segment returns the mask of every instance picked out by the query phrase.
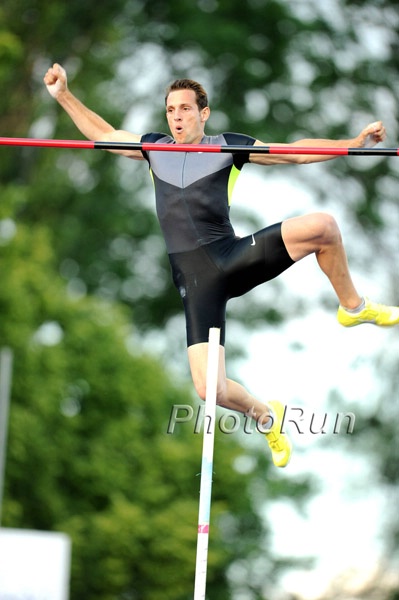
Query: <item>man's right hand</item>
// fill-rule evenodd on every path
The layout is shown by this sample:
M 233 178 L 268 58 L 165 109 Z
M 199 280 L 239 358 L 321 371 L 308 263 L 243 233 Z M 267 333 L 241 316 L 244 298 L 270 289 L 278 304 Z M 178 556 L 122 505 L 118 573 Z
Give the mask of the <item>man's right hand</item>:
M 65 69 L 56 63 L 49 69 L 44 77 L 44 82 L 48 90 L 52 97 L 56 99 L 59 95 L 67 90 L 67 77 Z

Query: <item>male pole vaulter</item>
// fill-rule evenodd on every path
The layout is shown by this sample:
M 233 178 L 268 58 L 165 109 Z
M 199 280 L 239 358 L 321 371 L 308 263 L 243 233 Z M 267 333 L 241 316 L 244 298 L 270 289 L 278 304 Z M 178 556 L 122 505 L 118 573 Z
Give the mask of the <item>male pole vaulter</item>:
M 49 92 L 65 110 L 82 134 L 90 140 L 124 142 L 148 142 L 174 144 L 199 144 L 248 145 L 248 153 L 157 152 L 126 149 L 113 151 L 130 158 L 148 162 L 154 182 L 157 212 L 170 261 L 174 282 L 183 302 L 186 318 L 188 357 L 195 389 L 203 400 L 206 395 L 206 375 L 209 328 L 216 327 L 221 330 L 217 403 L 226 408 L 251 415 L 265 434 L 276 466 L 286 467 L 291 455 L 291 442 L 282 429 L 285 407 L 278 401 L 262 402 L 249 393 L 244 387 L 226 376 L 224 347 L 226 303 L 230 298 L 241 296 L 256 286 L 276 277 L 296 262 L 311 254 L 315 254 L 318 264 L 329 280 L 339 300 L 338 320 L 345 328 L 365 323 L 387 326 L 399 324 L 399 308 L 377 304 L 359 295 L 352 281 L 339 229 L 333 217 L 322 212 L 291 218 L 263 229 L 247 237 L 237 238 L 229 217 L 230 198 L 234 183 L 244 164 L 249 162 L 264 165 L 303 164 L 333 159 L 331 155 L 274 155 L 251 152 L 251 148 L 266 144 L 247 135 L 228 133 L 212 136 L 205 135 L 205 126 L 210 114 L 206 92 L 199 83 L 188 79 L 177 80 L 168 87 L 165 99 L 166 115 L 171 135 L 160 133 L 135 134 L 118 130 L 81 103 L 68 88 L 66 71 L 56 63 L 46 73 L 44 80 Z M 377 121 L 364 128 L 357 137 L 347 140 L 303 139 L 293 144 L 300 147 L 321 148 L 325 147 L 352 148 L 372 146 L 384 140 L 386 133 L 382 121 Z

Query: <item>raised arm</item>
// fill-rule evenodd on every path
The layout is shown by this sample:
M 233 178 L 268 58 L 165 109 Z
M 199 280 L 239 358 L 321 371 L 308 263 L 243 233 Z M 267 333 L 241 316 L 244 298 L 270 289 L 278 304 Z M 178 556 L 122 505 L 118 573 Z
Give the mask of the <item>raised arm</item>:
M 47 72 L 44 77 L 44 82 L 51 96 L 57 100 L 57 101 L 67 113 L 80 131 L 87 138 L 94 141 L 110 141 L 133 142 L 140 142 L 141 135 L 132 134 L 126 131 L 117 130 L 102 118 L 87 107 L 77 98 L 71 92 L 68 87 L 66 71 L 62 66 L 56 63 Z M 132 158 L 144 160 L 141 151 L 125 150 L 116 150 L 112 152 Z
M 289 145 L 291 146 L 316 148 L 329 147 L 335 148 L 346 147 L 371 147 L 384 140 L 386 136 L 385 127 L 381 121 L 377 121 L 365 127 L 356 138 L 344 140 L 312 139 L 305 139 L 299 140 Z M 253 154 L 249 156 L 251 162 L 264 165 L 289 164 L 305 164 L 330 160 L 337 157 L 334 155 L 298 155 L 294 154 L 290 155 Z M 271 146 L 288 146 L 288 144 L 265 143 L 257 140 L 254 145 Z

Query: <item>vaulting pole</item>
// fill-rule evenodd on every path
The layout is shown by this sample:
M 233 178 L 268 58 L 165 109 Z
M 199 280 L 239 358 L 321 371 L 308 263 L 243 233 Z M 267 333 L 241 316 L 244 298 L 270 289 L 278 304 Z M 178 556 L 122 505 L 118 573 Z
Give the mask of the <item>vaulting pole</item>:
M 303 147 L 288 145 L 255 146 L 241 145 L 235 145 L 191 144 L 114 142 L 67 140 L 24 138 L 16 138 L 0 137 L 0 146 L 46 147 L 59 148 L 114 150 L 159 151 L 177 152 L 222 153 L 240 153 L 285 155 L 289 154 L 306 155 L 320 155 L 343 156 L 351 155 L 382 156 L 399 156 L 399 148 L 389 148 L 315 147 Z
M 3 495 L 5 472 L 7 441 L 8 425 L 8 415 L 9 411 L 13 356 L 11 349 L 4 347 L 0 349 L 0 525 L 1 523 Z
M 206 585 L 208 553 L 209 527 L 210 523 L 211 501 L 213 466 L 214 441 L 216 410 L 216 400 L 219 360 L 220 329 L 212 327 L 209 331 L 208 360 L 207 365 L 205 411 L 204 419 L 203 442 L 201 470 L 200 492 L 198 526 L 197 547 L 195 574 L 194 600 L 205 600 L 206 594 Z

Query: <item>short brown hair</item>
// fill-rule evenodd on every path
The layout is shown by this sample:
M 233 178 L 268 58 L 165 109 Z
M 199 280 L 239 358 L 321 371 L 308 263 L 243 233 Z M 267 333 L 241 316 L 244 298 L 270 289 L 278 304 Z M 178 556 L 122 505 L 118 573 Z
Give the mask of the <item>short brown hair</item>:
M 194 91 L 196 96 L 196 102 L 198 106 L 199 110 L 201 110 L 208 106 L 208 99 L 207 94 L 205 90 L 202 85 L 195 81 L 190 79 L 178 79 L 173 82 L 167 87 L 165 97 L 165 106 L 169 95 L 172 91 L 182 90 L 186 89 Z

